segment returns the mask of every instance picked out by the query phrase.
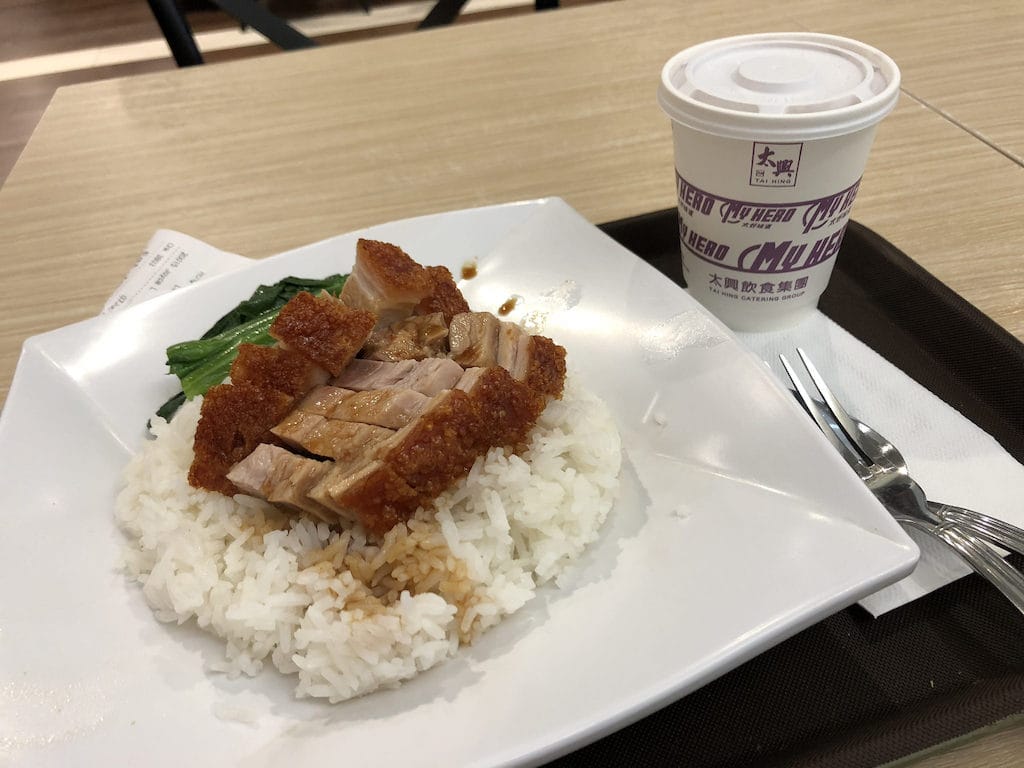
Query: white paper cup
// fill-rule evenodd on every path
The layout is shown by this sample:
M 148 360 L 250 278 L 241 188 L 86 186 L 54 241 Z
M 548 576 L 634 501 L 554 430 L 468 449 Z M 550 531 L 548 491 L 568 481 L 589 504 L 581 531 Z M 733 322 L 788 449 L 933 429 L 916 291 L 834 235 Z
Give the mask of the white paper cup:
M 740 36 L 707 42 L 685 50 L 670 59 L 663 68 L 657 100 L 672 120 L 683 269 L 690 293 L 735 330 L 772 330 L 791 326 L 812 312 L 828 283 L 879 121 L 896 106 L 901 73 L 892 59 L 872 47 L 850 39 L 815 33 L 779 33 Z

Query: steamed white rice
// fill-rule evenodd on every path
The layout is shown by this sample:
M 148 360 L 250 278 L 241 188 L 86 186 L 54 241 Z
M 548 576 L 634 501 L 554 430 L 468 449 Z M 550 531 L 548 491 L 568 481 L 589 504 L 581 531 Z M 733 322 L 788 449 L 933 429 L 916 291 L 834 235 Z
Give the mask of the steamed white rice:
M 231 675 L 259 673 L 267 659 L 281 672 L 298 675 L 296 694 L 338 701 L 397 684 L 453 655 L 458 648 L 524 605 L 542 584 L 555 581 L 597 536 L 616 496 L 621 458 L 620 438 L 606 405 L 568 378 L 563 400 L 549 403 L 521 457 L 496 448 L 477 461 L 467 478 L 437 500 L 436 509 L 394 528 L 380 545 L 368 544 L 359 525 L 342 532 L 305 518 L 289 518 L 266 503 L 240 495 L 234 499 L 192 488 L 186 481 L 201 399 L 187 403 L 170 423 L 154 417 L 152 439 L 128 465 L 116 507 L 117 520 L 129 538 L 125 570 L 138 581 L 157 619 L 184 623 L 190 620 L 226 641 L 226 656 L 212 666 Z

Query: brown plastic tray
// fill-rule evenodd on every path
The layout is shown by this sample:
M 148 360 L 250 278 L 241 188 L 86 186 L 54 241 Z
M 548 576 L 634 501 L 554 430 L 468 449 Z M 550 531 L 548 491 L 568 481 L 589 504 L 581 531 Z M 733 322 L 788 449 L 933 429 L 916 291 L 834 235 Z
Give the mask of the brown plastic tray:
M 560 768 L 603 766 L 685 766 L 689 768 L 774 768 L 778 766 L 872 768 L 945 742 L 1024 711 L 1024 617 L 983 580 L 973 574 L 876 619 L 855 605 L 831 616 L 677 702 L 551 764 Z M 886 241 L 864 226 L 850 222 L 828 290 L 819 305 L 823 312 L 995 437 L 1017 461 L 1024 463 L 1024 345 Z M 668 210 L 602 225 L 604 231 L 682 286 L 676 211 Z M 1024 558 L 1012 557 L 1011 562 L 1022 568 Z

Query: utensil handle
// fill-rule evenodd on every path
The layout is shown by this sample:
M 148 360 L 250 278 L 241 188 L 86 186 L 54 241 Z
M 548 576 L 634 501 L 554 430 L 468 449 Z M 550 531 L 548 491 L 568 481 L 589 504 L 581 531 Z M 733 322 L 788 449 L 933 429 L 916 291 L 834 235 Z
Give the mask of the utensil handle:
M 905 525 L 909 525 L 934 537 L 951 548 L 970 565 L 972 569 L 996 587 L 1024 615 L 1024 574 L 1016 570 L 1007 563 L 992 549 L 972 536 L 952 528 L 935 526 L 913 518 L 900 516 L 899 520 Z
M 985 540 L 1011 551 L 1024 555 L 1024 530 L 1002 520 L 961 507 L 933 502 L 928 502 L 929 509 L 941 520 L 958 526 Z

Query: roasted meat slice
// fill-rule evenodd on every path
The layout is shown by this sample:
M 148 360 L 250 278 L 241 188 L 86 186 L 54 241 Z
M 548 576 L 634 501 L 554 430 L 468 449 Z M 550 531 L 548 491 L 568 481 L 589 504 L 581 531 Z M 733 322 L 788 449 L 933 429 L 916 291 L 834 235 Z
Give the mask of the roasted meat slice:
M 516 324 L 499 320 L 489 313 L 475 312 L 457 315 L 450 324 L 449 339 L 452 359 L 465 367 L 487 367 L 498 365 L 509 371 L 515 380 L 526 382 L 530 388 L 542 395 L 558 398 L 562 393 L 565 374 L 565 350 L 547 337 L 529 334 Z
M 310 493 L 315 500 L 342 515 L 355 516 L 373 536 L 381 535 L 397 522 L 408 518 L 420 505 L 427 504 L 467 474 L 477 458 L 492 447 L 519 445 L 535 422 L 546 401 L 522 382 L 516 382 L 504 368 L 494 367 L 469 371 L 461 383 L 468 389 L 448 389 L 435 396 L 419 416 L 389 438 L 370 447 L 365 463 L 336 467 Z
M 308 496 L 309 491 L 326 476 L 333 466 L 331 462 L 320 461 L 296 455 L 281 447 L 268 444 L 261 444 L 245 458 L 233 466 L 226 477 L 241 492 L 293 510 L 304 511 L 326 522 L 335 522 L 338 516 Z
M 309 491 L 310 498 L 331 510 L 340 517 L 359 520 L 372 536 L 381 537 L 397 523 L 409 519 L 420 505 L 420 495 L 386 464 L 380 461 L 370 461 L 354 472 L 345 467 L 335 467 Z
M 519 326 L 513 323 L 502 321 L 498 333 L 498 346 L 495 363 L 508 371 L 517 380 L 521 381 L 525 380 L 528 372 L 530 352 L 530 348 L 533 337 Z
M 341 292 L 341 298 L 347 305 L 374 312 L 378 317 L 378 327 L 385 327 L 410 315 L 419 303 L 431 295 L 434 287 L 429 273 L 397 246 L 379 241 L 361 239 L 357 242 L 355 264 Z
M 279 347 L 243 347 L 232 369 L 232 383 L 209 390 L 196 434 L 194 463 L 188 479 L 195 485 L 229 494 L 240 490 L 327 520 L 343 519 L 360 522 L 375 538 L 427 505 L 469 472 L 475 461 L 492 448 L 520 449 L 549 399 L 561 396 L 565 374 L 565 350 L 547 338 L 533 335 L 488 313 L 471 312 L 447 269 L 420 267 L 395 245 L 360 239 L 355 266 L 342 294 L 344 301 L 324 295 L 299 294 L 283 308 L 270 330 Z
M 363 423 L 335 420 L 318 414 L 295 410 L 271 430 L 276 437 L 295 449 L 334 460 L 340 465 L 351 467 L 360 464 L 371 452 L 373 446 L 383 442 L 395 434 L 394 430 Z
M 294 398 L 278 390 L 259 388 L 249 383 L 217 385 L 208 390 L 204 398 L 193 444 L 194 456 L 188 479 L 192 486 L 231 495 L 236 492 L 234 485 L 226 477 L 231 467 L 251 453 L 257 445 L 271 437 L 269 432 L 294 406 Z
M 332 386 L 358 391 L 397 386 L 420 362 L 412 361 L 389 362 L 374 361 L 357 358 L 338 376 L 330 381 Z
M 458 288 L 450 271 L 442 266 L 425 267 L 431 286 L 431 294 L 422 300 L 416 308 L 416 313 L 422 315 L 438 312 L 442 313 L 445 323 L 450 323 L 453 317 L 458 314 L 470 311 L 470 307 Z
M 296 408 L 305 412 L 328 416 L 337 403 L 355 392 L 354 390 L 327 385 L 313 388 L 298 404 Z
M 430 401 L 429 397 L 412 389 L 394 388 L 354 392 L 343 398 L 331 399 L 330 407 L 325 406 L 325 397 L 316 394 L 322 390 L 315 390 L 306 400 L 312 400 L 317 411 L 329 419 L 354 422 L 394 429 L 400 429 L 409 423 L 424 410 Z M 303 403 L 299 403 L 298 410 L 307 410 Z
M 487 367 L 497 364 L 499 344 L 499 331 L 503 323 L 492 314 L 485 312 L 467 312 L 454 316 L 449 327 L 450 358 L 464 367 Z
M 354 515 L 372 535 L 380 535 L 401 520 L 408 519 L 422 503 L 429 503 L 441 492 L 467 473 L 478 455 L 476 445 L 479 417 L 466 393 L 458 390 L 448 390 L 431 399 L 429 407 L 416 419 L 389 439 L 373 447 L 367 463 L 357 468 L 341 467 L 334 470 L 309 493 L 314 499 L 339 514 Z
M 394 386 L 401 388 L 409 388 L 429 396 L 433 396 L 453 387 L 457 383 L 464 373 L 463 367 L 453 361 L 446 358 L 433 358 L 419 361 Z
M 462 366 L 451 360 L 444 358 L 430 358 L 419 361 L 386 362 L 366 360 L 360 358 L 353 361 L 341 375 L 332 380 L 332 385 L 359 391 L 387 388 L 400 388 L 411 389 L 432 396 L 455 385 L 461 377 L 464 371 Z
M 270 327 L 269 334 L 287 347 L 300 352 L 336 377 L 351 362 L 370 336 L 377 319 L 374 313 L 361 309 L 350 307 L 326 293 L 316 297 L 306 292 L 300 292 L 281 309 L 278 316 Z
M 481 414 L 475 409 L 471 397 L 461 390 L 446 390 L 432 399 L 428 408 L 415 420 L 379 448 L 375 456 L 388 465 L 425 499 L 431 500 L 467 473 L 480 453 Z
M 472 367 L 464 370 L 463 374 L 456 383 L 453 388 L 467 392 L 471 391 L 482 375 L 488 368 L 480 367 Z
M 324 384 L 330 376 L 327 370 L 317 365 L 300 352 L 280 347 L 271 347 L 245 343 L 239 346 L 237 356 L 230 369 L 230 377 L 233 384 L 247 383 L 261 389 L 276 389 L 292 396 L 302 395 L 314 387 Z
M 374 332 L 361 352 L 364 359 L 392 362 L 404 360 L 419 360 L 431 357 L 444 357 L 447 352 L 448 327 L 441 312 L 411 316 L 394 323 L 387 328 Z

